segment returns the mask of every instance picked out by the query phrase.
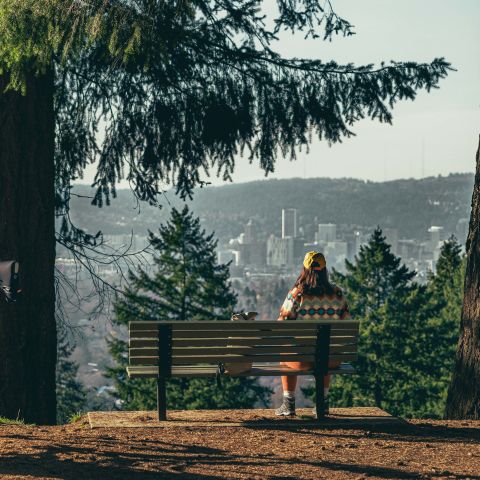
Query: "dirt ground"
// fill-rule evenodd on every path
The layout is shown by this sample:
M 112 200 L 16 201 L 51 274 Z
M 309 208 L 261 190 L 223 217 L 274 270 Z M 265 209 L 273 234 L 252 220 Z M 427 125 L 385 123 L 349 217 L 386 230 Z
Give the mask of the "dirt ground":
M 355 479 L 480 479 L 480 421 L 436 421 L 416 420 L 402 423 L 362 425 L 361 423 L 345 424 L 312 425 L 284 420 L 267 424 L 251 422 L 245 426 L 192 426 L 153 428 L 91 428 L 86 418 L 76 424 L 56 427 L 39 427 L 6 425 L 0 426 L 0 479 L 73 479 L 77 480 L 104 479 L 138 480 L 169 479 Z M 225 416 L 235 418 L 235 411 L 225 411 Z

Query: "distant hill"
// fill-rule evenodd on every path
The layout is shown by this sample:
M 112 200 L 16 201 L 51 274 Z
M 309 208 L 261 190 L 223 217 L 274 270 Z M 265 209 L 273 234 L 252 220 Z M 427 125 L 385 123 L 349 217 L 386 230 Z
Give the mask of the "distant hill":
M 335 223 L 341 226 L 352 225 L 369 228 L 378 225 L 397 228 L 402 237 L 423 239 L 430 224 L 444 226 L 447 233 L 454 232 L 459 218 L 469 217 L 474 174 L 452 174 L 448 176 L 429 177 L 421 180 L 408 179 L 385 182 L 375 182 L 352 179 L 332 179 L 326 178 L 267 180 L 200 189 L 195 192 L 192 206 L 208 230 L 214 230 L 219 238 L 224 239 L 237 235 L 243 231 L 244 224 L 251 218 L 262 224 L 265 232 L 281 233 L 281 208 L 298 208 L 300 217 L 300 224 L 312 228 L 315 223 Z M 91 206 L 88 199 L 72 197 L 72 216 L 80 225 L 91 231 L 102 230 L 109 234 L 134 231 L 142 235 L 147 229 L 156 230 L 158 226 L 168 215 L 169 206 L 181 204 L 172 191 L 166 192 L 164 206 L 161 210 L 136 202 L 129 190 L 119 190 L 117 199 L 112 200 L 112 205 L 101 209 Z M 77 194 L 91 195 L 90 187 L 77 185 L 74 190 Z

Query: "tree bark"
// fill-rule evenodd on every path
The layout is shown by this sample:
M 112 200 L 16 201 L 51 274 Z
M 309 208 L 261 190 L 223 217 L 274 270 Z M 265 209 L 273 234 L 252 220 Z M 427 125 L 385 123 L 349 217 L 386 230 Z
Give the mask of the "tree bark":
M 4 92 L 8 81 L 8 75 L 0 76 L 0 260 L 14 259 L 20 261 L 21 287 L 23 291 L 16 303 L 7 303 L 4 298 L 0 298 L 0 416 L 23 419 L 27 422 L 39 424 L 55 424 L 56 418 L 55 378 L 56 354 L 55 296 L 54 275 L 55 249 L 54 200 L 54 144 L 55 124 L 53 102 L 53 71 L 36 77 L 32 76 L 27 77 L 26 95 L 12 91 Z
M 480 419 L 480 142 L 476 157 L 476 170 L 475 181 L 472 199 L 472 207 L 469 228 L 469 232 L 466 245 L 467 261 L 461 324 L 459 341 L 457 347 L 454 371 L 448 394 L 446 410 L 446 419 Z

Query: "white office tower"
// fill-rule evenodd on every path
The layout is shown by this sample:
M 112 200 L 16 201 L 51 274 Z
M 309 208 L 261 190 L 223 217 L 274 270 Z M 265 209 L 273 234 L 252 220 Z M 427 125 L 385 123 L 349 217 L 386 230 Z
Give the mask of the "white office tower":
M 247 244 L 251 244 L 255 242 L 256 238 L 255 237 L 255 226 L 252 220 L 253 219 L 250 219 L 245 226 L 244 230 L 244 234 L 243 243 Z
M 444 228 L 440 226 L 431 226 L 428 231 L 429 235 L 429 239 L 427 243 L 427 250 L 433 254 L 433 259 L 435 263 L 438 258 L 440 253 L 441 243 L 443 239 L 443 232 Z
M 282 238 L 290 237 L 295 238 L 297 237 L 297 209 L 282 209 Z
M 322 243 L 335 242 L 337 235 L 337 228 L 336 224 L 329 223 L 327 224 L 318 224 L 318 229 L 316 233 L 315 238 L 316 243 Z

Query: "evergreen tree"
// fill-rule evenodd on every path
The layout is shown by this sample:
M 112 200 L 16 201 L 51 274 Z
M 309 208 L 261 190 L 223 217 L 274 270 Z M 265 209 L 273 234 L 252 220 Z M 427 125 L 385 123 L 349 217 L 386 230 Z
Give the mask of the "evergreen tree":
M 68 333 L 65 328 L 59 326 L 58 339 L 56 381 L 57 409 L 57 421 L 60 425 L 66 423 L 72 415 L 83 410 L 86 402 L 86 393 L 81 383 L 77 380 L 78 366 L 75 362 L 71 360 L 71 355 L 75 347 L 68 337 Z
M 438 312 L 429 322 L 432 339 L 435 343 L 435 364 L 437 368 L 437 379 L 438 401 L 435 407 L 434 416 L 442 417 L 445 410 L 449 385 L 454 366 L 456 346 L 459 334 L 464 288 L 465 268 L 466 260 L 462 255 L 460 246 L 454 236 L 443 243 L 436 267 L 436 273 L 429 276 L 428 286 L 429 292 L 438 307 Z
M 427 286 L 421 286 L 412 281 L 414 273 L 402 266 L 399 258 L 393 255 L 381 232 L 378 228 L 366 246 L 362 246 L 354 264 L 347 262 L 347 274 L 335 273 L 334 278 L 347 289 L 353 312 L 360 318 L 359 359 L 356 365 L 359 376 L 336 378 L 332 390 L 332 399 L 339 405 L 345 406 L 364 405 L 376 405 L 392 413 L 409 417 L 441 418 L 445 408 L 448 386 L 454 360 L 455 341 L 458 333 L 463 293 L 463 283 L 465 263 L 461 256 L 461 249 L 455 239 L 451 238 L 443 244 L 436 268 L 436 274 L 429 275 Z M 307 394 L 312 395 L 312 389 L 306 389 Z
M 333 401 L 342 406 L 375 405 L 393 414 L 411 417 L 431 416 L 438 412 L 438 382 L 436 342 L 430 320 L 439 311 L 427 288 L 413 281 L 416 272 L 411 271 L 391 252 L 391 248 L 386 242 L 381 230 L 377 228 L 366 245 L 361 247 L 354 263 L 346 262 L 346 274 L 335 273 L 334 278 L 347 292 L 352 311 L 360 321 L 360 331 L 358 351 L 357 376 L 336 378 L 331 393 Z
M 217 243 L 212 234 L 208 235 L 201 229 L 199 220 L 185 206 L 182 211 L 172 209 L 170 221 L 161 226 L 158 235 L 150 234 L 150 242 L 155 251 L 153 260 L 155 271 L 151 274 L 140 268 L 137 273 L 130 272 L 130 286 L 125 292 L 125 296 L 115 302 L 116 324 L 127 325 L 130 320 L 209 320 L 230 318 L 236 304 L 236 295 L 232 292 L 229 280 L 228 264 L 217 264 L 215 251 Z M 253 407 L 257 402 L 267 404 L 270 390 L 259 385 L 256 379 L 226 377 L 218 389 L 214 379 L 170 379 L 167 385 L 167 396 L 169 408 L 186 409 L 215 408 L 240 408 Z M 117 367 L 109 369 L 107 376 L 114 379 L 118 397 L 123 400 L 125 409 L 154 409 L 156 404 L 154 380 L 144 379 L 129 380 L 125 370 L 128 363 L 126 342 L 118 338 L 112 338 L 109 343 L 109 349 Z

